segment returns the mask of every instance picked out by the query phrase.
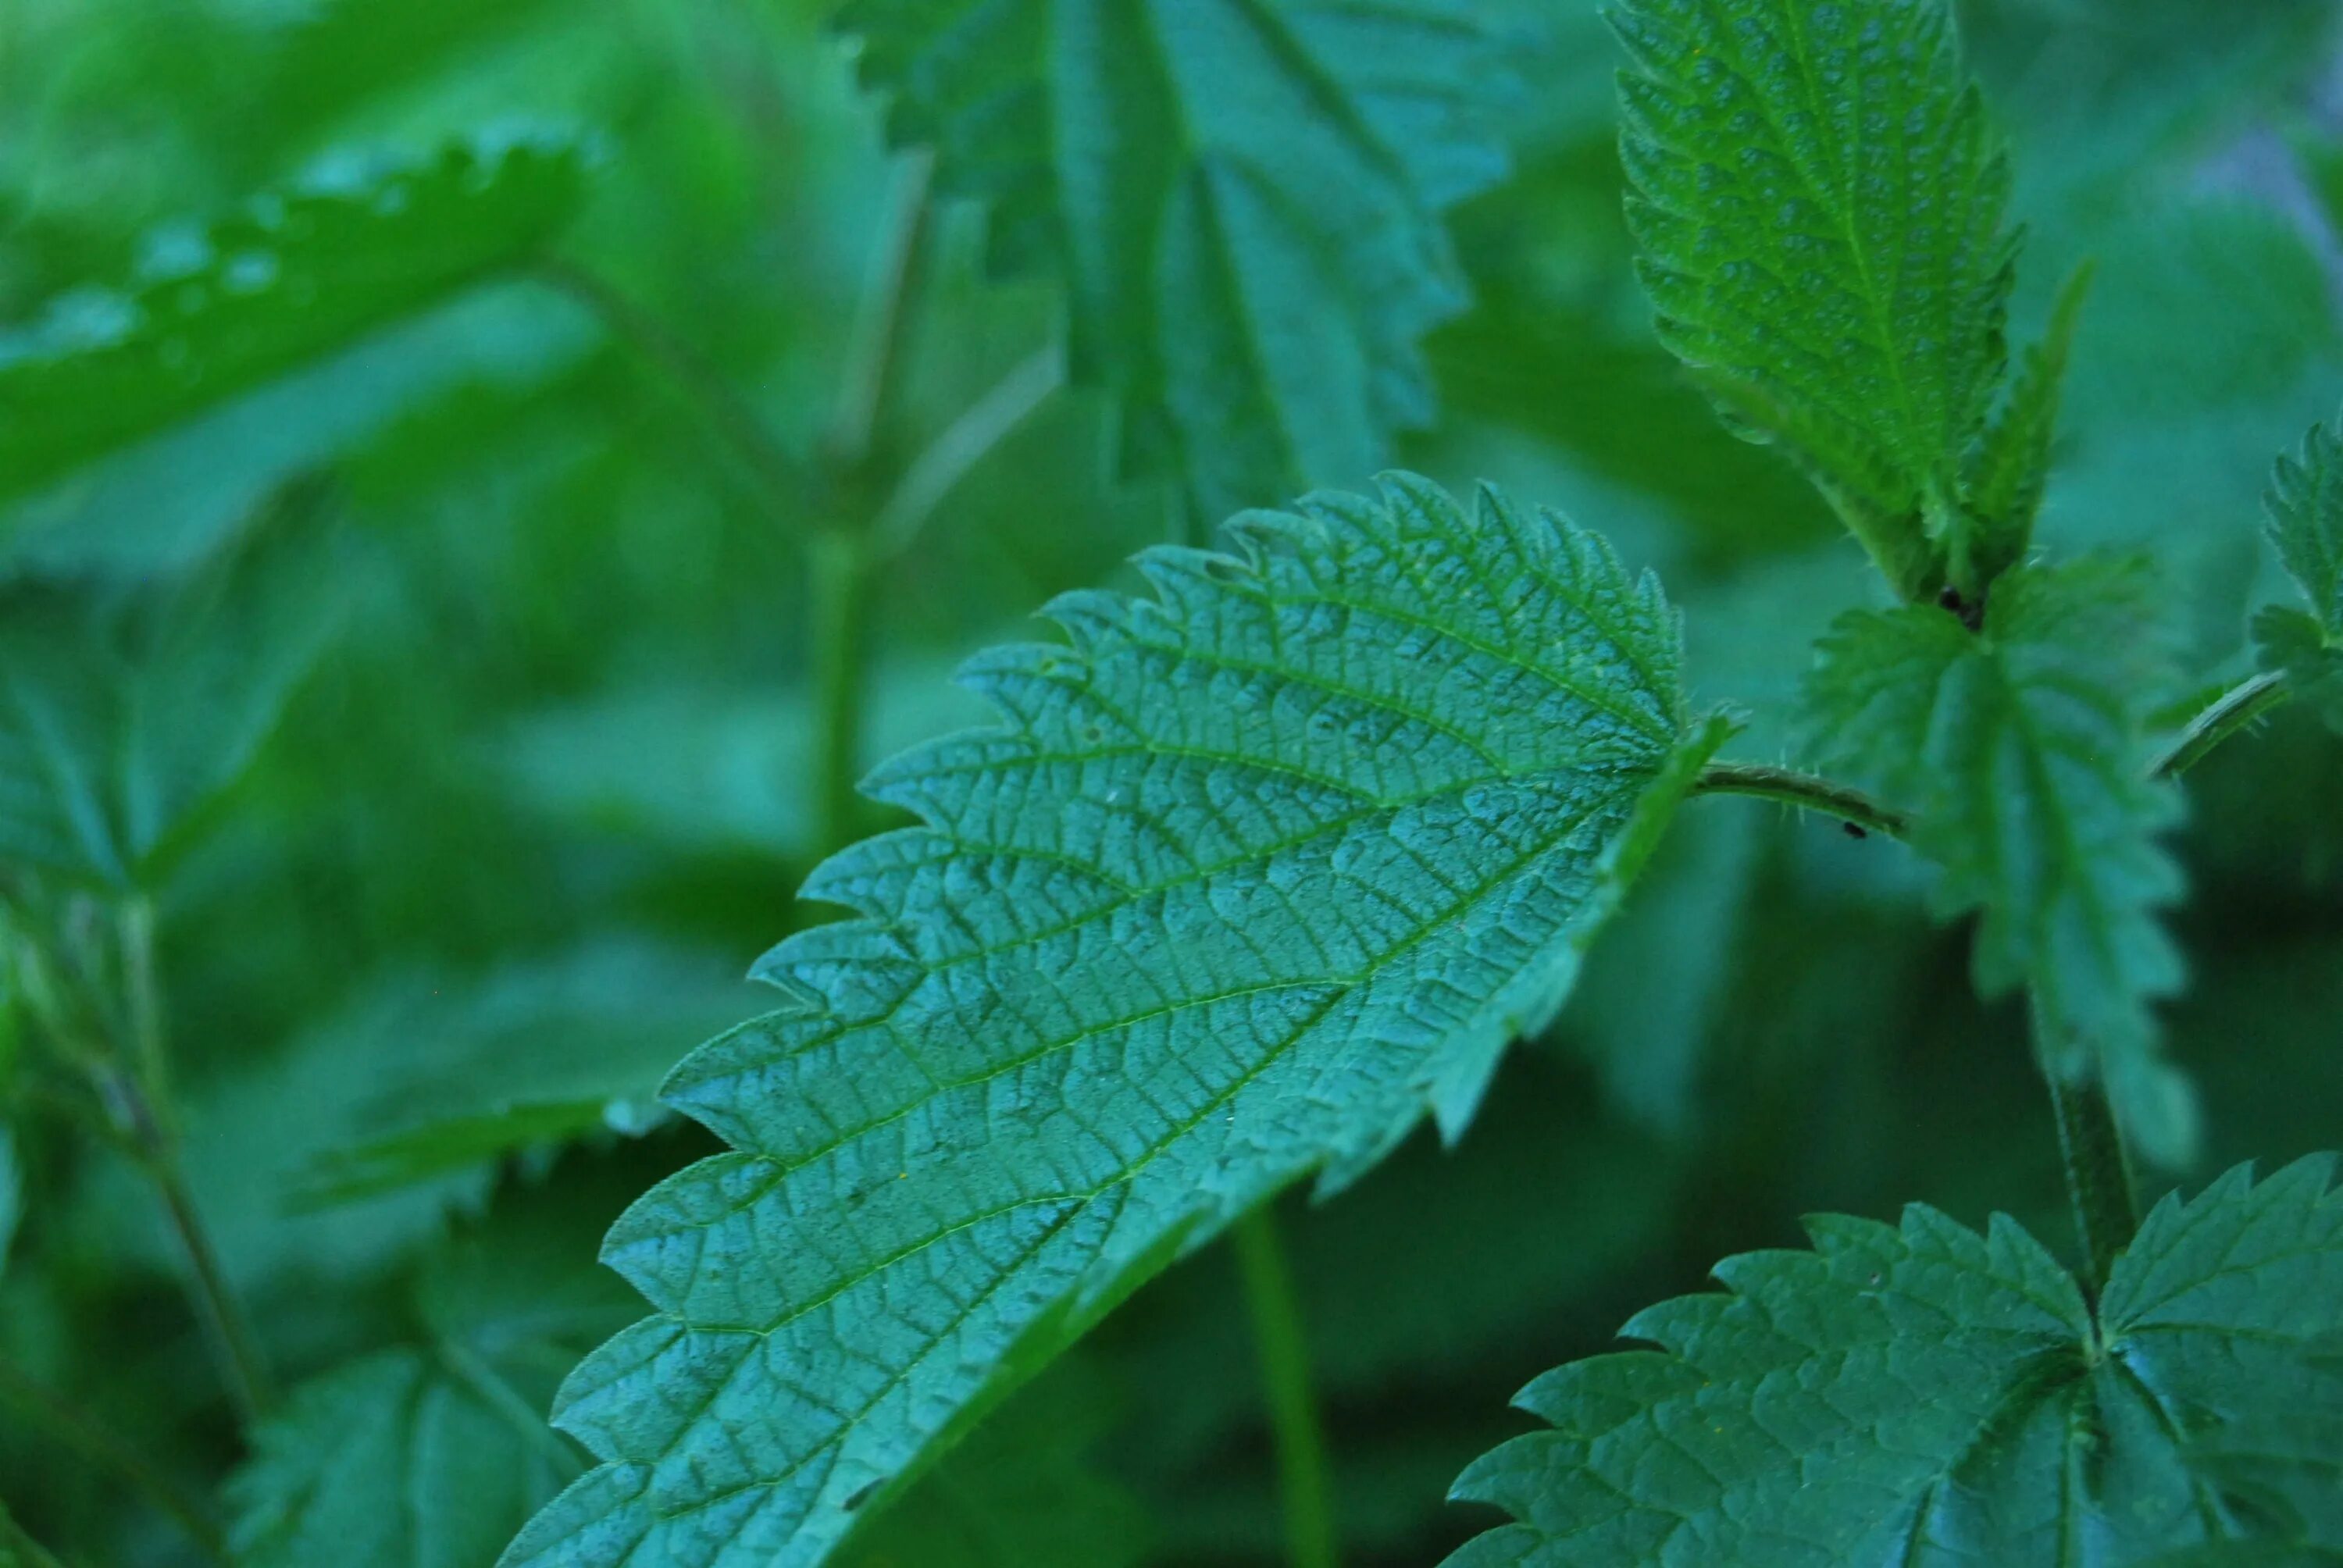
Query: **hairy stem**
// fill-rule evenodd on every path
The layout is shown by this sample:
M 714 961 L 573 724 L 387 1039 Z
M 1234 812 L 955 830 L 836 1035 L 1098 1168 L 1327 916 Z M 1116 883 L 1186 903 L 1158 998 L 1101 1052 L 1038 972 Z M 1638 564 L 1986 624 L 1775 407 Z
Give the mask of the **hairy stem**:
M 811 476 L 770 431 L 763 419 L 715 366 L 653 315 L 625 297 L 598 276 L 559 257 L 545 257 L 536 263 L 536 276 L 588 309 L 610 334 L 659 370 L 700 410 L 711 428 L 753 475 L 769 505 L 783 516 L 800 515 L 815 492 Z
M 2258 674 L 2237 684 L 2197 714 L 2153 765 L 2150 771 L 2157 778 L 2173 778 L 2184 773 L 2229 738 L 2287 700 L 2292 693 L 2283 671 Z
M 16 1410 L 25 1421 L 96 1469 L 109 1473 L 175 1521 L 207 1560 L 224 1563 L 227 1557 L 220 1534 L 197 1501 L 158 1471 L 118 1436 L 8 1362 L 0 1360 L 0 1402 Z
M 1332 1505 L 1329 1461 L 1314 1398 L 1305 1332 L 1299 1299 L 1276 1226 L 1272 1206 L 1265 1201 L 1236 1222 L 1232 1239 L 1261 1372 L 1276 1456 L 1290 1568 L 1332 1568 L 1338 1560 L 1337 1535 Z
M 2117 1255 L 2135 1236 L 2139 1224 L 2127 1154 L 2103 1084 L 2096 1077 L 2085 1082 L 2067 1082 L 2053 1073 L 2047 1076 L 2065 1176 L 2093 1293 L 2105 1284 Z
M 1694 793 L 1747 795 L 1834 817 L 1865 833 L 1877 833 L 1898 840 L 1908 837 L 1910 819 L 1850 786 L 1788 769 L 1757 764 L 1721 762 L 1707 765 L 1695 783 Z

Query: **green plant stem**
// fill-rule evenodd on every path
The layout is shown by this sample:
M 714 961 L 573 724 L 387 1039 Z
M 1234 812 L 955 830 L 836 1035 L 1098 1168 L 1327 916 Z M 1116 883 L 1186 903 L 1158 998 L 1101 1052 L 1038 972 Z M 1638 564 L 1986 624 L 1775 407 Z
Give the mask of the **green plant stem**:
M 869 624 L 882 556 L 875 516 L 866 504 L 871 468 L 898 397 L 932 222 L 930 196 L 933 156 L 924 152 L 910 155 L 900 177 L 897 216 L 866 286 L 855 346 L 842 380 L 840 400 L 825 446 L 826 497 L 844 500 L 844 509 L 814 540 L 811 582 L 817 692 L 817 829 L 820 852 L 835 852 L 858 838 L 862 809 L 859 790 L 871 638 Z
M 165 1065 L 167 1052 L 155 950 L 152 909 L 143 899 L 135 900 L 117 921 L 123 945 L 123 967 L 133 1037 L 128 1069 L 109 1085 L 140 1164 L 155 1185 L 189 1266 L 189 1292 L 210 1339 L 230 1393 L 247 1424 L 273 1408 L 276 1393 L 263 1352 L 203 1221 L 178 1159 L 176 1133 L 169 1119 Z
M 812 582 L 817 702 L 817 844 L 820 854 L 831 854 L 857 839 L 863 804 L 858 789 L 864 733 L 864 704 L 869 639 L 868 615 L 875 578 L 867 540 L 860 534 L 835 529 L 814 540 Z
M 924 276 L 932 227 L 931 190 L 934 161 L 932 152 L 923 148 L 906 155 L 899 182 L 899 196 L 894 221 L 864 292 L 855 338 L 827 444 L 832 461 L 849 470 L 867 464 L 901 393 L 901 367 L 907 358 L 915 297 Z
M 0 1401 L 18 1411 L 25 1420 L 96 1468 L 111 1473 L 175 1521 L 208 1560 L 226 1562 L 225 1542 L 199 1503 L 113 1432 L 8 1362 L 0 1360 Z
M 763 419 L 715 366 L 653 315 L 625 297 L 598 276 L 571 262 L 549 256 L 536 262 L 535 276 L 584 307 L 609 333 L 661 372 L 700 409 L 713 430 L 739 457 L 772 509 L 786 518 L 803 515 L 816 492 L 812 476 L 771 432 Z
M 946 427 L 907 467 L 871 525 L 874 550 L 882 558 L 892 559 L 906 552 L 920 530 L 946 496 L 1064 382 L 1063 354 L 1054 342 L 1025 358 Z
M 14 1519 L 4 1500 L 0 1500 L 0 1563 L 15 1563 L 24 1568 L 65 1568 L 60 1561 L 28 1533 Z
M 1314 1398 L 1305 1332 L 1299 1298 L 1276 1227 L 1272 1206 L 1265 1201 L 1236 1222 L 1232 1241 L 1259 1363 L 1276 1456 L 1290 1568 L 1332 1568 L 1338 1560 L 1337 1536 L 1332 1505 L 1329 1461 Z
M 2084 1082 L 2067 1082 L 2052 1074 L 2048 1080 L 2065 1176 L 2093 1292 L 2105 1284 L 2116 1257 L 2137 1231 L 2138 1219 L 2127 1159 L 2104 1085 L 2095 1078 Z
M 2258 674 L 2237 684 L 2198 713 L 2151 768 L 2153 777 L 2173 778 L 2184 773 L 2229 738 L 2287 700 L 2293 694 L 2283 671 Z
M 1901 840 L 1909 836 L 1910 819 L 1851 787 L 1788 769 L 1757 764 L 1722 762 L 1707 765 L 1695 783 L 1694 793 L 1748 795 L 1835 817 L 1865 831 Z

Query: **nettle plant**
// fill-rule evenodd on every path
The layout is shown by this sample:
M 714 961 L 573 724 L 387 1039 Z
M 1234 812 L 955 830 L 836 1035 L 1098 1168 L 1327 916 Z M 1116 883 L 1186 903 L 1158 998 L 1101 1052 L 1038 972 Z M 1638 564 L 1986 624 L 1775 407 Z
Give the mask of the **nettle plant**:
M 2179 722 L 2154 562 L 2123 554 L 2045 559 L 2032 541 L 2080 284 L 2013 370 L 2004 320 L 2018 246 L 2005 220 L 2009 173 L 1938 0 L 1633 0 L 1617 12 L 1631 221 L 1662 334 L 1737 430 L 1787 453 L 1869 552 L 1897 604 L 1845 616 L 1817 646 L 1805 714 L 1817 774 L 1725 759 L 1735 721 L 1686 704 L 1675 612 L 1594 532 L 1487 488 L 1462 501 L 1412 476 L 1231 519 L 1219 551 L 1170 545 L 1139 558 L 1151 594 L 1075 593 L 1048 607 L 1065 641 L 995 649 L 965 671 L 1003 721 L 897 757 L 865 789 L 918 818 L 824 864 L 804 894 L 853 913 L 784 941 L 758 968 L 790 1001 L 689 1056 L 665 1097 L 733 1146 L 658 1186 L 617 1222 L 603 1254 L 657 1309 L 570 1375 L 554 1417 L 605 1461 L 547 1508 L 508 1553 L 510 1565 L 816 1562 L 995 1399 L 1157 1271 L 1304 1178 L 1336 1192 L 1431 1115 L 1452 1138 L 1470 1122 L 1506 1044 L 1554 1015 L 1592 940 L 1676 814 L 1705 793 L 1764 795 L 1906 843 L 1933 867 L 1940 912 L 1974 919 L 1977 990 L 2025 994 L 2073 1201 L 2080 1267 L 2005 1220 L 1980 1235 L 1916 1203 L 1898 1223 L 1817 1218 L 1812 1251 L 1747 1254 L 1719 1266 L 1727 1292 L 1664 1303 L 1626 1325 L 1651 1346 L 1564 1367 L 1522 1395 L 1548 1426 L 1474 1462 L 1455 1493 L 1513 1515 L 1460 1553 L 1459 1563 L 2304 1562 L 2343 1548 L 2343 1210 L 2322 1159 L 2136 1211 L 2126 1138 L 2168 1148 L 2187 1136 L 2153 1014 L 2182 973 L 2158 915 L 2183 890 L 2158 837 L 2180 812 L 2177 774 L 2275 703 L 2333 680 L 2343 627 L 2343 430 L 2278 466 L 2271 533 L 2312 606 L 2263 620 L 2268 669 Z M 871 67 L 900 90 L 898 120 L 996 175 L 1011 241 L 1047 226 L 1023 118 L 980 114 L 962 80 L 1039 20 L 1001 6 L 996 33 L 874 4 Z M 1083 289 L 1084 307 L 1152 313 L 1108 377 L 1176 417 L 1181 376 L 1229 362 L 1187 335 L 1186 293 L 1227 285 L 1160 235 L 1170 259 L 1158 299 Z M 1217 163 L 1168 170 L 1172 150 L 1102 137 L 1096 168 L 1170 229 L 1275 223 L 1274 204 Z M 1288 317 L 1299 349 L 1342 337 L 1341 295 Z M 1415 231 L 1363 223 L 1373 265 Z M 1235 119 L 1280 110 L 1229 94 L 1215 106 Z M 1434 7 L 1377 8 L 1394 35 Z M 1309 379 L 1306 363 L 1261 367 L 1288 391 Z
M 352 1561 L 541 1568 L 747 1568 L 852 1558 L 892 1502 L 1034 1372 L 1173 1261 L 1232 1233 L 1254 1296 L 1297 1564 L 1333 1561 L 1294 1308 L 1264 1207 L 1297 1182 L 1334 1196 L 1421 1126 L 1463 1135 L 1512 1041 L 1543 1030 L 1679 812 L 1741 794 L 1827 816 L 1925 861 L 1940 916 L 1970 924 L 1976 993 L 2023 1000 L 2074 1209 L 2072 1246 L 1998 1219 L 1982 1234 L 1917 1203 L 1899 1221 L 1815 1218 L 1810 1249 L 1728 1259 L 1719 1292 L 1662 1303 L 1625 1325 L 1637 1348 L 1562 1367 L 1520 1397 L 1544 1425 L 1469 1465 L 1453 1496 L 1505 1513 L 1455 1563 L 2289 1563 L 2343 1560 L 2343 1208 L 2322 1158 L 2137 1208 L 2132 1148 L 2167 1166 L 2191 1141 L 2192 1099 L 2159 1054 L 2157 1010 L 2184 979 L 2164 918 L 2186 890 L 2164 845 L 2194 763 L 2296 699 L 2343 726 L 2343 421 L 2277 463 L 2268 533 L 2307 601 L 2255 618 L 2260 673 L 2207 695 L 2181 666 L 2155 560 L 2109 552 L 2056 558 L 2035 540 L 2087 272 L 2063 289 L 2039 343 L 2009 351 L 2009 169 L 1940 0 L 1620 0 L 1627 212 L 1661 337 L 1734 430 L 1787 457 L 1877 566 L 1880 605 L 1845 615 L 1815 646 L 1795 767 L 1733 757 L 1741 719 L 1688 698 L 1677 612 L 1594 531 L 1486 487 L 1463 498 L 1413 475 L 1250 511 L 1322 474 L 1364 473 L 1432 405 L 1419 340 L 1463 303 L 1442 214 L 1503 172 L 1475 116 L 1503 54 L 1465 0 L 853 0 L 841 15 L 919 186 L 983 199 L 990 263 L 1062 278 L 1070 329 L 905 465 L 884 439 L 901 377 L 900 314 L 933 236 L 916 197 L 823 452 L 803 460 L 657 321 L 554 249 L 596 156 L 558 136 L 498 140 L 260 203 L 127 293 L 0 350 L 0 490 L 25 489 L 479 280 L 524 275 L 559 287 L 692 397 L 777 512 L 815 518 L 824 734 L 811 791 L 825 845 L 854 837 L 860 659 L 877 582 L 952 485 L 1063 379 L 1112 402 L 1123 472 L 1172 476 L 1178 539 L 1138 558 L 1146 592 L 1069 594 L 1046 608 L 1061 638 L 980 654 L 962 676 L 1000 717 L 888 761 L 861 789 L 913 821 L 829 858 L 803 893 L 850 916 L 798 930 L 757 966 L 786 1000 L 687 1057 L 661 1098 L 730 1146 L 652 1188 L 610 1230 L 602 1255 L 653 1307 L 568 1373 L 552 1419 L 598 1460 L 502 1543 L 578 1465 L 533 1401 L 609 1315 L 589 1289 L 538 1290 L 550 1229 L 528 1222 L 435 1253 L 416 1288 L 419 1344 L 374 1352 L 278 1399 L 180 1171 L 156 979 L 155 890 L 332 633 L 330 487 L 291 486 L 217 564 L 101 603 L 18 583 L 0 606 L 0 1021 L 27 1018 L 43 1071 L 155 1181 L 252 1441 L 219 1543 L 200 1503 L 169 1504 L 209 1554 L 290 1568 Z M 333 1181 L 363 1190 L 579 1135 L 606 1117 L 598 1081 L 343 1154 Z M 0 1513 L 0 1562 L 43 1559 Z M 0 1241 L 15 1209 L 0 1146 Z

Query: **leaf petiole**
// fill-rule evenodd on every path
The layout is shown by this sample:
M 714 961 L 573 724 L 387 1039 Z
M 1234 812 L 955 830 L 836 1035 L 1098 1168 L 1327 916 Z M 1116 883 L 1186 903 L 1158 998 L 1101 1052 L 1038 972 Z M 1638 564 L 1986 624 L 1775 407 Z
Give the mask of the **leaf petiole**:
M 2283 671 L 2268 671 L 2249 678 L 2229 689 L 2199 712 L 2150 767 L 2151 776 L 2161 779 L 2176 778 L 2196 765 L 2224 741 L 2288 700 L 2294 692 Z
M 1835 818 L 1865 834 L 1875 833 L 1901 841 L 1909 836 L 1911 819 L 1851 786 L 1785 768 L 1750 763 L 1715 762 L 1704 768 L 1694 786 L 1694 794 L 1745 794 Z

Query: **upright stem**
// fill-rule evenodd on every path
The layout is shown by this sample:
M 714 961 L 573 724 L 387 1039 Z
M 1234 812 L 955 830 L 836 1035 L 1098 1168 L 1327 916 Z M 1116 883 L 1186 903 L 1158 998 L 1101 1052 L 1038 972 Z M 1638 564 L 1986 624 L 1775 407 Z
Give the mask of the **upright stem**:
M 843 510 L 814 541 L 811 582 L 818 707 L 817 818 L 820 851 L 831 853 L 855 839 L 860 811 L 859 783 L 870 638 L 869 622 L 881 554 L 869 494 L 878 448 L 899 397 L 919 286 L 923 279 L 932 220 L 930 199 L 933 156 L 924 151 L 911 155 L 903 169 L 895 223 L 880 249 L 865 291 L 856 338 L 824 454 L 829 479 L 825 494 Z
M 231 1394 L 246 1423 L 267 1412 L 274 1403 L 273 1383 L 260 1345 L 203 1221 L 180 1165 L 175 1131 L 168 1121 L 166 1045 L 154 944 L 152 908 L 141 898 L 127 906 L 118 922 L 132 1033 L 129 1066 L 109 1085 L 139 1161 L 154 1183 L 189 1265 L 189 1291 Z
M 2081 1082 L 2064 1081 L 2053 1072 L 2048 1080 L 2065 1175 L 2080 1241 L 2089 1271 L 2088 1282 L 2094 1294 L 2107 1280 L 2116 1257 L 2137 1231 L 2138 1221 L 2127 1159 L 2104 1085 L 2096 1078 Z
M 817 699 L 817 841 L 820 854 L 832 853 L 855 840 L 862 807 L 858 789 L 864 732 L 865 666 L 869 648 L 868 616 L 874 576 L 869 542 L 860 531 L 833 530 L 814 540 L 812 581 Z
M 1240 1220 L 1233 1230 L 1233 1243 L 1259 1363 L 1276 1455 L 1290 1568 L 1333 1568 L 1338 1560 L 1338 1542 L 1331 1498 L 1330 1468 L 1313 1392 L 1305 1330 L 1299 1300 L 1269 1202 L 1264 1202 Z
M 25 1422 L 45 1431 L 51 1439 L 96 1469 L 109 1472 L 177 1523 L 206 1557 L 214 1562 L 226 1562 L 226 1550 L 218 1533 L 200 1505 L 116 1435 L 6 1362 L 0 1362 L 0 1402 L 15 1408 Z

